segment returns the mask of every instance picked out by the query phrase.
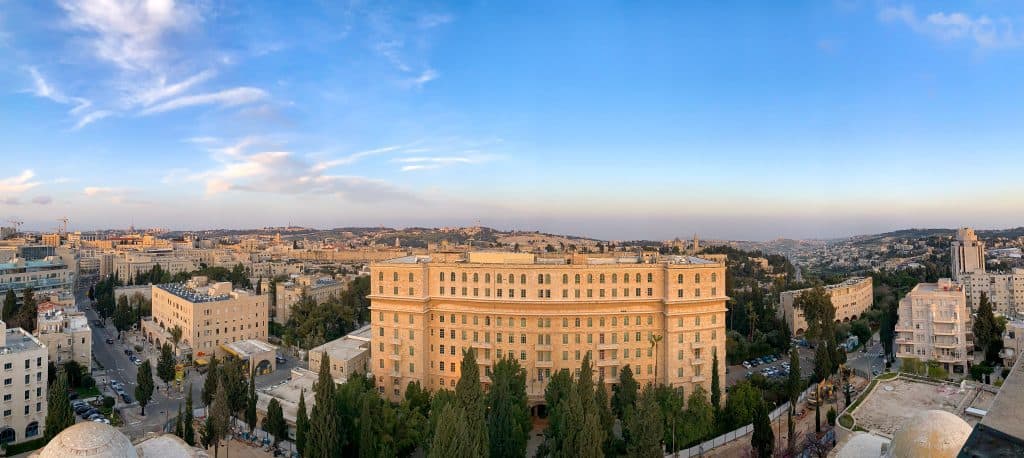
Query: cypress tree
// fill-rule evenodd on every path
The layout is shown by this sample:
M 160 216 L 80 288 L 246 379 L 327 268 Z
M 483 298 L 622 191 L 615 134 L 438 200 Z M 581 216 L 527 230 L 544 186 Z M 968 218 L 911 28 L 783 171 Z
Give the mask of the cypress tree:
M 207 373 L 201 394 L 202 401 L 205 407 L 209 408 L 211 405 L 217 388 L 219 375 L 218 360 L 214 354 L 209 360 Z
M 7 290 L 3 304 L 2 315 L 2 321 L 11 322 L 17 311 L 17 298 L 13 289 L 13 288 Z
M 174 434 L 176 436 L 183 439 L 184 433 L 184 428 L 182 407 L 179 402 L 178 409 L 178 414 L 176 418 Z
M 228 397 L 224 383 L 218 383 L 215 394 L 212 406 L 211 405 L 209 416 L 212 420 L 213 430 L 214 434 L 213 438 L 215 449 L 215 454 L 218 453 L 220 441 L 223 437 L 231 432 L 231 425 L 230 420 L 231 414 Z
M 595 400 L 599 415 L 599 424 L 603 433 L 605 438 L 604 449 L 606 455 L 613 456 L 615 451 L 615 443 L 614 428 L 615 418 L 610 408 L 608 393 L 605 387 L 604 378 L 602 374 L 595 389 Z
M 48 395 L 48 408 L 47 415 L 45 419 L 44 436 L 47 442 L 66 428 L 75 424 L 75 415 L 71 407 L 68 396 L 67 377 L 63 369 L 61 369 L 55 382 L 50 385 Z
M 257 398 L 255 390 L 255 371 L 253 371 L 248 385 L 247 406 L 246 404 L 245 418 L 249 427 L 250 433 L 255 430 L 257 423 L 257 410 L 256 406 L 257 402 Z
M 525 385 L 526 372 L 513 357 L 502 358 L 496 365 L 491 375 L 492 385 L 487 394 L 487 425 L 490 453 L 491 457 L 519 458 L 525 455 L 531 424 Z
M 663 437 L 663 421 L 661 411 L 656 398 L 649 386 L 638 400 L 636 408 L 631 410 L 626 422 L 628 431 L 627 455 L 631 457 L 638 457 L 661 458 L 663 454 L 661 446 L 661 441 Z
M 134 394 L 141 408 L 141 415 L 145 417 L 145 408 L 151 399 L 154 389 L 154 382 L 152 376 L 152 372 L 149 360 L 147 359 L 138 367 L 137 374 L 136 386 Z
M 635 407 L 639 387 L 634 377 L 630 366 L 627 364 L 621 369 L 619 378 L 621 382 L 613 388 L 613 393 L 611 401 L 611 406 L 615 416 L 621 420 L 624 420 L 624 415 L 627 409 Z
M 341 450 L 344 445 L 343 434 L 338 428 L 339 423 L 334 406 L 335 400 L 336 387 L 330 373 L 329 357 L 325 354 L 322 359 L 317 381 L 314 386 L 315 398 L 316 402 L 310 416 L 310 427 L 306 445 L 306 456 L 316 458 L 341 456 Z
M 768 412 L 767 403 L 762 401 L 758 406 L 756 410 L 755 419 L 753 424 L 754 430 L 751 437 L 751 445 L 757 456 L 761 458 L 771 457 L 774 451 L 774 434 L 770 422 Z
M 192 385 L 190 384 L 188 388 L 188 392 L 186 396 L 186 407 L 183 429 L 183 440 L 191 446 L 195 446 L 194 415 L 194 410 L 192 396 Z
M 717 352 L 713 349 L 711 388 L 710 399 L 716 421 L 716 422 L 720 422 L 721 402 L 721 390 L 719 376 L 719 370 Z
M 486 456 L 489 451 L 488 438 L 488 430 L 486 420 L 486 404 L 479 377 L 479 368 L 476 362 L 475 350 L 471 347 L 463 353 L 463 357 L 460 368 L 461 374 L 456 386 L 455 394 L 459 405 L 466 415 L 467 432 L 470 436 L 471 448 L 476 456 Z
M 483 456 L 476 451 L 467 423 L 467 414 L 455 403 L 447 403 L 438 414 L 437 427 L 428 454 L 428 458 L 475 458 Z
M 287 438 L 287 425 L 283 417 L 283 411 L 281 406 L 276 398 L 271 398 L 268 404 L 267 413 L 263 420 L 262 429 L 273 436 L 273 445 L 276 447 L 278 443 Z
M 309 430 L 309 421 L 303 390 L 300 394 L 300 398 L 297 410 L 296 419 L 296 442 L 295 440 L 296 449 L 301 457 L 305 455 L 307 439 Z

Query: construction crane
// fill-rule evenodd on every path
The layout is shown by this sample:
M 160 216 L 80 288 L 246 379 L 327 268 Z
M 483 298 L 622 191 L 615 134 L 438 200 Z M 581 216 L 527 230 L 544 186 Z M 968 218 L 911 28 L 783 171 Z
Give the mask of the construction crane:
M 20 228 L 24 223 L 25 222 L 19 220 L 16 218 L 12 218 L 7 221 L 12 224 L 15 230 L 15 234 L 20 232 Z
M 59 234 L 61 235 L 65 235 L 67 231 L 67 225 L 70 219 L 66 216 L 63 217 L 56 220 L 61 223 L 61 225 L 59 229 Z

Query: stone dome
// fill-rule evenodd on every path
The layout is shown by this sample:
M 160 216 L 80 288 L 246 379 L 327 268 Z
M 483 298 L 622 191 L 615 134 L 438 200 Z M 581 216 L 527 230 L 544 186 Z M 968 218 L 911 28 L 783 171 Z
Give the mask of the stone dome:
M 138 458 L 138 454 L 128 437 L 112 426 L 90 421 L 76 424 L 64 430 L 51 440 L 36 456 L 40 458 L 59 458 L 92 457 L 117 458 Z
M 919 413 L 907 422 L 893 437 L 893 456 L 897 458 L 930 457 L 938 458 L 949 457 L 956 457 L 972 431 L 971 427 L 967 422 L 953 414 L 942 410 L 927 410 Z
M 863 458 L 872 457 L 876 458 L 886 455 L 882 452 L 889 448 L 890 441 L 882 437 L 864 432 L 854 432 L 846 442 L 842 445 L 836 454 L 836 458 Z

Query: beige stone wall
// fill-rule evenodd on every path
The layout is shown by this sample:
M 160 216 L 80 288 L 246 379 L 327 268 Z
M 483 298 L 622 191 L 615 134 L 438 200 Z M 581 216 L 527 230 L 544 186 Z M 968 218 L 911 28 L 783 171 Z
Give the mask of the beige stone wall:
M 190 346 L 195 357 L 221 353 L 218 347 L 224 343 L 248 339 L 267 340 L 269 307 L 267 294 L 258 296 L 242 292 L 233 292 L 231 299 L 194 303 L 154 285 L 152 291 L 153 321 L 167 331 L 177 325 L 183 329 L 182 342 Z
M 826 287 L 836 312 L 836 322 L 847 322 L 858 318 L 871 307 L 873 300 L 873 283 L 871 277 L 851 279 L 839 284 Z M 807 329 L 807 324 L 803 311 L 794 307 L 794 302 L 806 289 L 787 291 L 780 293 L 780 302 L 779 313 L 790 327 L 790 332 L 794 335 L 803 334 Z
M 965 371 L 968 359 L 966 335 L 969 331 L 969 314 L 963 289 L 958 285 L 949 283 L 949 279 L 943 279 L 937 284 L 920 283 L 899 302 L 899 320 L 895 327 L 896 356 L 900 358 L 916 358 L 922 361 L 939 361 L 952 375 L 954 366 Z
M 427 389 L 453 388 L 458 379 L 462 349 L 476 348 L 484 383 L 489 369 L 501 356 L 514 355 L 527 370 L 527 390 L 532 403 L 541 403 L 548 378 L 562 368 L 577 371 L 586 352 L 591 352 L 596 378 L 603 374 L 606 384 L 617 383 L 620 371 L 628 363 L 641 384 L 656 381 L 690 390 L 698 383 L 709 389 L 713 353 L 719 354 L 719 375 L 724 381 L 726 299 L 722 263 L 680 264 L 552 264 L 522 263 L 517 259 L 510 263 L 376 263 L 371 265 L 372 340 L 370 365 L 381 391 L 392 399 L 400 398 L 409 382 L 418 381 Z M 650 343 L 651 336 L 662 337 L 656 352 Z
M 16 443 L 43 437 L 47 407 L 47 351 L 38 340 L 18 328 L 6 330 L 4 337 L 9 342 L 14 341 L 19 342 L 23 339 L 30 339 L 25 342 L 27 349 L 16 350 L 9 353 L 0 353 L 0 393 L 3 397 L 0 401 L 0 430 L 10 428 L 14 430 Z M 38 426 L 38 433 L 32 437 L 27 437 L 28 426 L 33 423 Z

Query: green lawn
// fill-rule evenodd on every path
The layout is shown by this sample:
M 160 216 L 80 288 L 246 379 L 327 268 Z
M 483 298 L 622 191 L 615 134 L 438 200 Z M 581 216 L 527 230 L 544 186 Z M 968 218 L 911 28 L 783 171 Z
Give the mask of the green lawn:
M 843 414 L 839 419 L 839 424 L 845 428 L 849 429 L 853 427 L 854 423 L 854 419 L 848 414 Z

